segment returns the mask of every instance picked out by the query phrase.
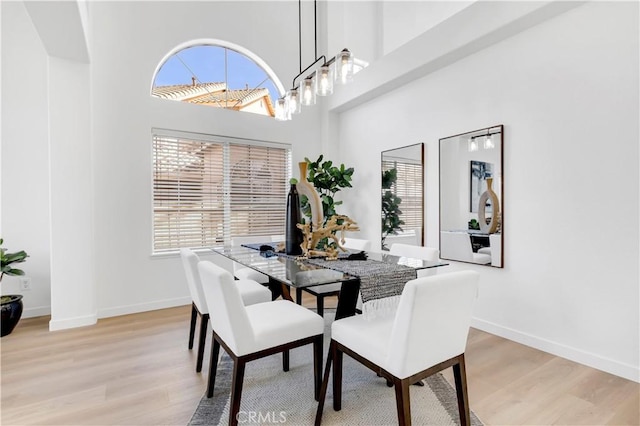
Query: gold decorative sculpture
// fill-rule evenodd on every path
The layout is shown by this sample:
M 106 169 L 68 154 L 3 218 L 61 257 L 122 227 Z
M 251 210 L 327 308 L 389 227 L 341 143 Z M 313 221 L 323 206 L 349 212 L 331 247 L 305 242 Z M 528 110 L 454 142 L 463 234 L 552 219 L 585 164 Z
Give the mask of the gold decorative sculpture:
M 344 252 L 348 251 L 341 245 L 345 243 L 344 236 L 345 232 L 350 232 L 359 231 L 357 223 L 345 215 L 335 215 L 330 218 L 325 227 L 321 227 L 314 230 L 309 224 L 300 224 L 296 225 L 302 230 L 305 239 L 301 245 L 304 257 L 317 256 L 326 256 L 328 260 L 335 260 L 338 256 L 338 248 Z M 317 250 L 316 248 L 320 240 L 326 238 L 331 239 L 335 243 L 336 247 L 325 245 L 324 250 Z M 340 232 L 340 238 L 337 236 Z

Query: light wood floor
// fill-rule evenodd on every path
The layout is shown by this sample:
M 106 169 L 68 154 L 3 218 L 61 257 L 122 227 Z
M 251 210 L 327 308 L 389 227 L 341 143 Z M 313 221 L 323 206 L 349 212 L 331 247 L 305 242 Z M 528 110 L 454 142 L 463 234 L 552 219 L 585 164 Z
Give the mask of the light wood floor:
M 190 307 L 175 308 L 100 320 L 98 325 L 64 331 L 48 332 L 48 317 L 23 319 L 13 333 L 1 339 L 1 425 L 186 425 L 204 392 L 208 359 L 208 344 L 203 374 L 195 373 L 195 351 L 187 350 Z M 486 425 L 529 424 L 640 425 L 639 414 L 640 385 L 512 342 L 477 330 L 471 330 L 467 352 L 467 369 L 471 408 Z M 304 298 L 305 305 L 312 306 L 314 300 Z

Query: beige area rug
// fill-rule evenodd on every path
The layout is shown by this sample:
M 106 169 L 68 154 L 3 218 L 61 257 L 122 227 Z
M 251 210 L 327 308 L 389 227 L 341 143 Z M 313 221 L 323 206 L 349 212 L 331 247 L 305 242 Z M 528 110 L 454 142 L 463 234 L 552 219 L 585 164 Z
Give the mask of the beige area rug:
M 239 418 L 239 424 L 265 424 L 310 425 L 314 423 L 317 404 L 313 396 L 312 344 L 291 351 L 290 372 L 282 372 L 282 355 L 276 355 L 248 363 L 246 369 Z M 343 368 L 343 391 L 342 410 L 337 412 L 333 410 L 331 381 L 327 394 L 322 425 L 390 425 L 397 424 L 394 389 L 386 386 L 386 381 L 345 354 Z M 425 380 L 426 386 L 410 386 L 412 421 L 413 425 L 458 425 L 459 421 L 455 389 L 440 374 L 436 374 Z M 229 416 L 229 401 L 233 363 L 222 349 L 213 398 L 203 397 L 190 422 L 189 426 L 228 424 Z M 482 426 L 481 421 L 471 412 L 471 425 Z M 329 346 L 327 341 L 323 350 L 325 357 Z M 209 369 L 203 368 L 204 375 Z M 325 319 L 328 326 L 331 320 Z

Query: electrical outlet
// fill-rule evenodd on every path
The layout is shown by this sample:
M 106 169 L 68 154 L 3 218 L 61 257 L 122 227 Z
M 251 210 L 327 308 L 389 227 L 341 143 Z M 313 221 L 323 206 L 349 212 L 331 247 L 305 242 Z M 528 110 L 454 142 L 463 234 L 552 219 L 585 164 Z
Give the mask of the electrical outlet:
M 21 291 L 30 291 L 31 289 L 31 279 L 32 278 L 23 276 L 19 278 Z

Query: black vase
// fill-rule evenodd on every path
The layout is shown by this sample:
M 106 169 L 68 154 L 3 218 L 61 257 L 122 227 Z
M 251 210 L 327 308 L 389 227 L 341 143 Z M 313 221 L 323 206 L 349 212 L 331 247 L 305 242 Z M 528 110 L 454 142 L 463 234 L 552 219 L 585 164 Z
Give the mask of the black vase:
M 285 252 L 289 255 L 298 255 L 302 254 L 302 249 L 301 245 L 303 241 L 303 232 L 296 226 L 300 221 L 301 217 L 299 195 L 295 184 L 291 184 L 290 190 L 287 197 L 285 232 Z

